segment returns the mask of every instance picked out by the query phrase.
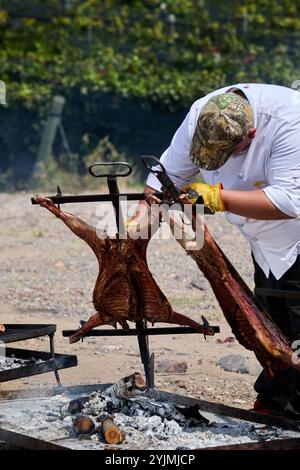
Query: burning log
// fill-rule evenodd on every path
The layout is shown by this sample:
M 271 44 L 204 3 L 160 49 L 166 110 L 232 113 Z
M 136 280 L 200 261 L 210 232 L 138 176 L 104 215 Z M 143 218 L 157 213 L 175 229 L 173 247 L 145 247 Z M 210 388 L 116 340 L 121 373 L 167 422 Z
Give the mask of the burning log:
M 294 353 L 286 338 L 259 302 L 219 247 L 209 232 L 208 228 L 204 224 L 204 246 L 200 249 L 191 249 L 192 242 L 182 238 L 177 240 L 187 253 L 195 261 L 199 268 L 210 283 L 216 297 L 236 339 L 247 349 L 252 350 L 270 378 L 274 376 L 274 372 L 292 367 L 300 372 L 300 364 L 293 360 Z M 167 215 L 167 219 L 174 235 L 179 232 L 181 225 L 173 216 Z M 196 220 L 194 215 L 193 220 L 193 227 L 196 228 Z
M 94 433 L 95 431 L 95 425 L 92 419 L 87 416 L 78 416 L 73 419 L 73 426 L 76 433 L 77 434 L 82 434 L 89 435 Z
M 162 322 L 193 327 L 201 333 L 214 334 L 213 328 L 209 331 L 198 323 L 180 313 L 174 312 L 170 304 L 158 286 L 148 268 L 146 257 L 146 252 L 150 237 L 146 239 L 131 239 L 109 238 L 105 231 L 101 233 L 74 215 L 63 212 L 55 206 L 51 199 L 37 196 L 34 201 L 44 207 L 61 219 L 69 229 L 88 244 L 98 259 L 99 267 L 99 272 L 93 292 L 93 302 L 96 312 L 75 334 L 70 337 L 70 343 L 78 342 L 87 332 L 96 327 L 107 324 L 114 326 L 119 322 L 124 331 L 129 329 L 128 321 L 136 322 L 144 319 L 151 323 Z
M 103 433 L 103 439 L 110 444 L 120 444 L 125 438 L 125 433 L 121 430 L 129 425 L 136 429 L 148 430 L 156 436 L 156 431 L 164 433 L 168 429 L 179 430 L 180 426 L 188 427 L 201 426 L 206 427 L 210 424 L 210 420 L 203 416 L 199 404 L 188 406 L 177 404 L 167 401 L 162 401 L 149 397 L 147 394 L 131 390 L 131 384 L 133 384 L 135 379 L 141 379 L 140 374 L 136 373 L 124 378 L 104 391 L 94 392 L 87 397 L 80 397 L 80 402 L 84 401 L 82 415 L 92 418 L 93 422 L 100 423 L 100 426 L 96 425 L 96 432 Z M 130 393 L 123 393 L 126 386 Z M 118 422 L 114 422 L 115 416 L 118 416 Z M 66 413 L 62 413 L 65 418 Z
M 135 373 L 125 377 L 120 380 L 116 383 L 109 387 L 103 392 L 103 396 L 108 396 L 114 398 L 120 398 L 124 399 L 130 398 L 143 393 L 146 391 L 146 384 L 140 373 L 136 372 Z
M 102 430 L 105 441 L 110 444 L 118 444 L 124 441 L 125 435 L 114 422 L 112 418 L 113 417 L 106 417 L 102 422 Z

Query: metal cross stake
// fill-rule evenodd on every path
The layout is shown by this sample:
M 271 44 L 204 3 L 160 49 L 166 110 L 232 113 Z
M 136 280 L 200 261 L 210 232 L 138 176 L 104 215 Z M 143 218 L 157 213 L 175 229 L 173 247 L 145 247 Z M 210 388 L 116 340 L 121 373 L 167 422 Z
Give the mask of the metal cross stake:
M 146 199 L 147 195 L 144 193 L 120 193 L 117 180 L 118 177 L 128 177 L 132 172 L 132 166 L 126 162 L 97 162 L 89 167 L 89 172 L 93 177 L 102 178 L 107 178 L 109 194 L 93 194 L 66 196 L 62 195 L 61 189 L 57 187 L 57 195 L 49 198 L 56 204 L 80 202 L 105 202 L 110 201 L 113 205 L 117 229 L 117 236 L 126 235 L 126 231 L 121 208 L 121 201 L 125 199 L 135 201 Z M 154 388 L 154 353 L 150 357 L 148 335 L 180 334 L 189 334 L 200 333 L 196 329 L 188 327 L 148 328 L 146 320 L 136 322 L 136 329 L 132 329 L 128 331 L 96 329 L 88 332 L 85 336 L 130 336 L 137 335 L 141 359 L 144 367 L 146 382 L 148 388 Z M 171 206 L 174 202 L 178 202 L 180 192 L 171 180 L 162 164 L 154 156 L 143 156 L 141 159 L 146 168 L 154 174 L 161 184 L 161 192 L 153 193 L 160 201 Z M 219 332 L 219 327 L 210 325 L 203 316 L 203 335 L 212 335 Z M 68 337 L 75 333 L 73 330 L 64 330 L 63 336 Z M 204 213 L 213 213 L 206 207 L 204 207 Z M 168 196 L 168 201 L 164 201 L 164 196 L 167 190 Z M 36 204 L 35 198 L 32 198 L 32 203 Z
M 132 172 L 132 168 L 129 164 L 124 162 L 120 163 L 116 162 L 108 163 L 108 165 L 115 167 L 115 171 L 113 174 L 109 173 L 97 173 L 97 170 L 102 169 L 107 166 L 107 163 L 96 163 L 90 166 L 89 169 L 90 174 L 95 177 L 107 177 L 107 183 L 110 195 L 111 195 L 116 220 L 117 230 L 117 234 L 123 236 L 125 235 L 125 228 L 121 205 L 121 197 L 117 181 L 117 177 L 128 177 Z M 147 327 L 147 320 L 137 321 L 136 326 L 141 359 L 144 366 L 147 388 L 154 388 L 154 354 L 152 354 L 150 358 L 149 343 L 148 335 L 145 335 L 145 330 Z

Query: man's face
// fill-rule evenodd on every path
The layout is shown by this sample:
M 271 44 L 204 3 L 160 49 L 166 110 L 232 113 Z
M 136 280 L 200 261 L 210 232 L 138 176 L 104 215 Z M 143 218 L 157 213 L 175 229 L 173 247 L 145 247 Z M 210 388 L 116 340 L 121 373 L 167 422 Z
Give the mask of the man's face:
M 242 141 L 238 144 L 236 145 L 232 151 L 232 155 L 236 155 L 243 152 L 246 148 L 248 148 L 252 141 L 255 136 L 256 130 L 256 129 L 252 128 L 254 129 L 250 129 L 248 136 Z
M 243 141 L 236 145 L 232 151 L 232 155 L 236 155 L 242 152 L 250 145 L 251 141 L 251 139 L 247 138 L 243 140 Z

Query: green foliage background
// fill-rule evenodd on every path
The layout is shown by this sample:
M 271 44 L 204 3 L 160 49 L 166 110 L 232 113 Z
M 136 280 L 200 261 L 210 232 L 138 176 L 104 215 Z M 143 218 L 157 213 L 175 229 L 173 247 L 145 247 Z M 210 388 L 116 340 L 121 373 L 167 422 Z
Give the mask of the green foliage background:
M 22 187 L 30 180 L 44 121 L 51 98 L 55 94 L 62 94 L 67 100 L 63 122 L 72 150 L 79 154 L 78 171 L 83 170 L 84 157 L 98 145 L 99 140 L 107 136 L 119 152 L 125 152 L 127 158 L 134 160 L 142 153 L 160 154 L 168 144 L 171 137 L 193 101 L 216 88 L 236 82 L 266 82 L 290 86 L 294 80 L 300 79 L 300 0 L 283 0 L 276 2 L 269 0 L 229 0 L 225 2 L 217 0 L 131 0 L 126 1 L 114 0 L 0 0 L 0 79 L 7 83 L 7 108 L 0 107 L 0 188 Z M 53 155 L 58 162 L 63 151 L 57 139 Z

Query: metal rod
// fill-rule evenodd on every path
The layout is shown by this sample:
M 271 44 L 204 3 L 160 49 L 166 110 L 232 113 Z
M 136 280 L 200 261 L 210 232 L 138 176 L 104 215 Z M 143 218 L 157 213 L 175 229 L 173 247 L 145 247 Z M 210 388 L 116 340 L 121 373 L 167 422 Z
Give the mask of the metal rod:
M 120 202 L 121 198 L 116 178 L 115 176 L 111 176 L 107 178 L 107 182 L 110 194 L 112 198 L 112 202 L 114 209 L 116 221 L 117 228 L 117 232 L 122 236 L 124 236 L 125 232 L 125 227 L 121 209 L 121 205 Z
M 197 329 L 189 327 L 170 327 L 168 328 L 144 328 L 143 330 L 131 329 L 127 331 L 111 329 L 112 330 L 99 329 L 95 329 L 85 334 L 85 337 L 92 336 L 134 336 L 139 334 L 142 335 L 153 335 L 186 334 L 199 334 L 199 331 Z M 212 337 L 216 333 L 220 332 L 219 326 L 210 326 L 208 327 L 202 327 L 204 331 L 200 334 L 205 334 Z M 62 333 L 64 337 L 68 337 L 74 334 L 77 330 L 63 330 Z
M 84 194 L 80 195 L 63 195 L 47 196 L 47 198 L 51 199 L 54 203 L 58 205 L 70 203 L 76 203 L 99 202 L 112 202 L 115 200 L 115 196 L 110 194 Z M 134 201 L 145 200 L 148 196 L 144 193 L 119 193 L 117 196 L 117 200 L 122 201 L 120 200 Z M 174 205 L 174 201 L 167 201 L 163 200 L 163 192 L 157 192 L 153 194 L 153 195 L 160 199 L 163 204 L 170 206 Z M 213 212 L 205 205 L 203 209 L 204 214 L 213 215 Z M 30 201 L 34 205 L 38 205 L 38 204 L 33 196 Z M 178 205 L 178 202 L 175 203 Z
M 155 386 L 155 380 L 154 382 L 155 374 L 155 355 L 153 352 L 150 357 L 150 369 L 151 377 L 150 375 L 151 381 L 151 388 L 154 388 Z
M 56 204 L 72 203 L 93 202 L 112 202 L 114 197 L 110 194 L 83 194 L 81 195 L 64 195 L 46 196 L 50 199 Z M 145 200 L 147 195 L 144 193 L 118 193 L 118 199 L 128 200 L 133 201 L 141 200 Z M 33 205 L 37 205 L 37 203 L 34 196 L 31 200 Z M 162 193 L 160 192 L 153 194 L 157 197 L 162 197 Z

